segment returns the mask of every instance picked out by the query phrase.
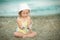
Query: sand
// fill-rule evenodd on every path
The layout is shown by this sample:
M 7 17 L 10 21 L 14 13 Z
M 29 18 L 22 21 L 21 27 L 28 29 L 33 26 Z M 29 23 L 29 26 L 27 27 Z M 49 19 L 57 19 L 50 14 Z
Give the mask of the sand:
M 18 38 L 14 37 L 13 33 L 14 33 L 17 26 L 16 19 L 16 17 L 0 17 L 0 40 L 60 40 L 60 15 L 54 15 L 50 16 L 32 16 L 33 25 L 32 26 L 32 30 L 36 32 L 37 32 L 37 36 L 32 38 L 24 38 L 26 39 Z

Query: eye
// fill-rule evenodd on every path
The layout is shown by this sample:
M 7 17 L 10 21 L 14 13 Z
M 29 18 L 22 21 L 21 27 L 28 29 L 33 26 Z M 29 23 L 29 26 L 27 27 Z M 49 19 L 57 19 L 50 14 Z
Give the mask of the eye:
M 28 14 L 28 12 L 25 13 Z

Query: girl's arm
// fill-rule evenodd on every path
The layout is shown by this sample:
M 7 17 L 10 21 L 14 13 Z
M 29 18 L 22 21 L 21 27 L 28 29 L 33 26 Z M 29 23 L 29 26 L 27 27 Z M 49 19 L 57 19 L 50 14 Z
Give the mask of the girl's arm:
M 19 18 L 17 18 L 17 23 L 19 28 L 22 29 L 23 29 L 21 22 Z
M 30 17 L 28 20 L 28 26 L 29 32 L 32 32 L 31 25 L 32 25 L 32 21 Z

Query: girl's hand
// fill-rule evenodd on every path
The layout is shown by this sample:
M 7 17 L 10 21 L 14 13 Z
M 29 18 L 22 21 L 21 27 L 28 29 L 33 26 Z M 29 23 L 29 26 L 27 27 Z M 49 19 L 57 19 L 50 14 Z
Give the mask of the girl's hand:
M 29 32 L 31 33 L 32 31 L 30 28 Z
M 32 30 L 33 29 L 27 28 L 31 34 Z

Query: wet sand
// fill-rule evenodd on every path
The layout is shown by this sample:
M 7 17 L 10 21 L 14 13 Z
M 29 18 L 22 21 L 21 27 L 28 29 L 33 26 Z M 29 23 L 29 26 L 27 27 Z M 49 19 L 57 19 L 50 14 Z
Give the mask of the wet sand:
M 15 32 L 15 30 L 17 26 L 16 21 L 16 17 L 0 17 L 0 40 L 60 40 L 60 15 L 53 15 L 51 16 L 32 16 L 33 26 L 32 25 L 32 30 L 36 31 L 37 32 L 37 36 L 32 38 L 24 38 L 26 39 L 18 38 L 14 37 L 13 32 Z

